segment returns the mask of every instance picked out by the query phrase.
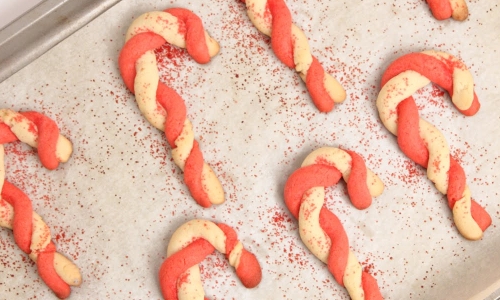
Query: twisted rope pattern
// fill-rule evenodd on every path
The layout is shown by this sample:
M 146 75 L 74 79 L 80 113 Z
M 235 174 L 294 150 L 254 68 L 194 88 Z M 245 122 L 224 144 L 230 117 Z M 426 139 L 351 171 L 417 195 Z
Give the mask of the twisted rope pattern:
M 335 103 L 339 103 L 344 101 L 346 97 L 345 91 L 336 79 L 326 73 L 321 65 L 313 55 L 311 54 L 306 36 L 292 21 L 290 12 L 284 0 L 242 0 L 246 5 L 248 16 L 256 28 L 264 34 L 271 37 L 272 47 L 277 57 L 287 66 L 296 70 L 304 81 L 314 103 L 320 112 L 328 112 L 332 110 Z
M 260 266 L 255 256 L 243 248 L 242 244 L 238 241 L 236 232 L 230 227 L 224 224 L 216 224 L 212 222 L 204 220 L 193 220 L 184 224 L 175 231 L 169 243 L 167 251 L 167 258 L 163 263 L 159 272 L 159 278 L 163 296 L 166 299 L 178 299 L 182 300 L 187 299 L 204 299 L 204 293 L 200 276 L 200 271 L 198 265 L 204 258 L 212 253 L 216 249 L 220 252 L 225 254 L 231 266 L 235 267 L 237 275 L 245 287 L 252 288 L 256 286 L 260 283 L 262 275 Z
M 460 233 L 466 238 L 472 240 L 478 240 L 491 223 L 491 218 L 481 206 L 471 199 L 470 191 L 467 185 L 464 171 L 457 161 L 451 157 L 449 147 L 444 137 L 437 128 L 419 117 L 418 110 L 413 98 L 412 94 L 429 83 L 433 82 L 445 89 L 450 95 L 454 104 L 461 113 L 468 116 L 474 115 L 478 110 L 480 106 L 473 89 L 474 84 L 470 73 L 463 63 L 451 55 L 443 52 L 431 51 L 426 51 L 421 53 L 412 53 L 399 58 L 390 65 L 384 74 L 381 83 L 382 87 L 377 100 L 377 106 L 381 120 L 387 129 L 393 134 L 398 136 L 398 143 L 401 149 L 407 156 L 418 164 L 427 169 L 427 177 L 435 183 L 437 189 L 443 194 L 447 195 L 449 208 L 453 211 L 454 221 Z
M 188 53 L 199 63 L 206 63 L 219 52 L 219 46 L 204 30 L 201 20 L 189 10 L 177 8 L 167 10 L 163 12 L 150 12 L 142 15 L 135 20 L 129 28 L 126 37 L 127 41 L 121 51 L 119 58 L 120 73 L 128 89 L 135 95 L 139 108 L 148 121 L 159 130 L 164 131 L 168 142 L 172 149 L 172 156 L 176 164 L 184 173 L 184 179 L 193 197 L 199 205 L 206 207 L 224 202 L 224 194 L 221 184 L 210 167 L 204 161 L 193 131 L 191 122 L 186 118 L 186 108 L 183 100 L 175 91 L 159 81 L 159 74 L 154 50 L 167 42 L 182 48 L 187 48 Z
M 465 0 L 427 0 L 430 8 L 433 15 L 436 19 L 441 20 L 447 19 L 451 17 L 452 18 L 459 21 L 464 21 L 468 16 L 468 8 Z
M 377 176 L 367 169 L 362 158 L 352 151 L 346 151 L 336 148 L 325 147 L 318 149 L 307 156 L 301 167 L 292 174 L 287 180 L 284 191 L 285 202 L 289 210 L 299 222 L 299 231 L 302 241 L 315 256 L 328 265 L 329 270 L 340 285 L 345 287 L 352 299 L 382 299 L 376 280 L 366 272 L 362 271 L 362 267 L 349 247 L 347 235 L 339 219 L 330 211 L 324 207 L 325 195 L 325 187 L 336 184 L 342 176 L 347 183 L 348 192 L 353 205 L 359 209 L 363 209 L 371 205 L 371 198 L 380 195 L 383 190 L 383 184 Z
M 1 192 L 0 205 L 0 226 L 13 230 L 14 239 L 19 248 L 27 254 L 36 264 L 41 278 L 54 293 L 60 298 L 67 298 L 71 292 L 70 286 L 79 286 L 82 280 L 78 268 L 66 257 L 56 251 L 55 245 L 51 240 L 50 230 L 39 215 L 33 211 L 30 199 L 20 190 L 5 179 L 4 154 L 3 144 L 19 140 L 28 144 L 33 147 L 38 148 L 38 154 L 43 165 L 50 170 L 56 168 L 60 162 L 67 162 L 72 152 L 71 142 L 61 135 L 55 122 L 43 115 L 35 112 L 18 113 L 7 109 L 0 109 L 0 188 Z

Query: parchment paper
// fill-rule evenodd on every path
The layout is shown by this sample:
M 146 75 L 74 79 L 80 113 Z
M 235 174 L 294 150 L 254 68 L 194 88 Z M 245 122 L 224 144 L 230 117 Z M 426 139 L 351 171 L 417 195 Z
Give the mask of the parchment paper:
M 237 0 L 195 1 L 148 1 L 124 0 L 0 85 L 1 106 L 21 111 L 38 110 L 54 118 L 75 147 L 71 160 L 54 171 L 44 170 L 32 149 L 19 143 L 7 145 L 7 178 L 31 197 L 35 210 L 48 222 L 59 251 L 71 257 L 81 269 L 85 283 L 73 290 L 71 299 L 161 299 L 157 273 L 165 255 L 169 238 L 179 225 L 194 218 L 204 218 L 234 226 L 243 245 L 257 256 L 263 268 L 263 281 L 256 289 L 246 290 L 221 254 L 210 255 L 201 265 L 205 292 L 213 299 L 349 299 L 345 291 L 334 280 L 324 264 L 314 257 L 300 241 L 297 223 L 285 208 L 282 191 L 287 179 L 309 152 L 324 145 L 356 150 L 387 185 L 384 193 L 367 209 L 359 212 L 350 203 L 343 183 L 328 189 L 327 207 L 340 217 L 349 237 L 351 248 L 365 268 L 374 275 L 386 299 L 469 299 L 500 279 L 498 180 L 500 158 L 498 87 L 500 75 L 500 7 L 493 1 L 468 1 L 470 13 L 468 21 L 435 21 L 424 1 L 343 1 L 309 0 L 287 1 L 295 23 L 307 33 L 314 56 L 344 85 L 349 98 L 328 114 L 318 113 L 298 75 L 278 61 L 270 47 L 270 42 L 249 22 L 244 5 Z M 475 117 L 462 117 L 438 88 L 429 86 L 416 96 L 421 115 L 441 130 L 447 138 L 453 153 L 464 166 L 473 197 L 490 212 L 494 222 L 481 241 L 469 242 L 457 232 L 445 199 L 425 176 L 425 172 L 401 153 L 394 137 L 381 125 L 375 106 L 381 75 L 390 62 L 403 54 L 434 48 L 457 55 L 471 68 L 482 107 Z M 186 7 L 201 17 L 208 32 L 221 43 L 221 53 L 207 65 L 199 66 L 184 52 L 165 46 L 158 54 L 165 57 L 161 77 L 184 98 L 206 161 L 213 167 L 225 189 L 227 200 L 225 204 L 202 210 L 189 195 L 179 169 L 173 164 L 165 137 L 142 117 L 132 96 L 125 88 L 118 72 L 117 58 L 132 19 L 147 11 L 161 10 L 172 7 Z M 38 276 L 36 268 L 15 244 L 10 230 L 0 231 L 0 299 L 56 299 Z

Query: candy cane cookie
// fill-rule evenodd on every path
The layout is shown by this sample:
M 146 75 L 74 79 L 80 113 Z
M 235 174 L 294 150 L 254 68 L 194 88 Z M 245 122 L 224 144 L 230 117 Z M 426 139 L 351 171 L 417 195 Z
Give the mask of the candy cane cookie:
M 450 18 L 450 17 L 456 20 L 460 21 L 464 21 L 468 16 L 468 8 L 465 0 L 426 0 L 429 6 L 434 17 L 439 20 L 444 20 Z
M 481 206 L 471 199 L 471 193 L 466 183 L 465 172 L 456 160 L 451 157 L 449 147 L 442 133 L 432 125 L 419 117 L 419 113 L 412 94 L 432 81 L 443 88 L 450 94 L 453 103 L 462 114 L 469 116 L 474 115 L 480 107 L 474 88 L 472 76 L 464 64 L 450 54 L 431 50 L 420 53 L 413 53 L 400 57 L 392 63 L 384 73 L 381 84 L 382 87 L 377 100 L 378 111 L 383 124 L 392 134 L 397 135 L 399 147 L 407 156 L 418 164 L 427 169 L 427 175 L 441 193 L 447 195 L 449 207 L 452 211 L 455 224 L 460 233 L 466 238 L 472 240 L 479 240 L 491 223 L 491 217 Z
M 324 206 L 325 196 L 325 187 L 336 184 L 342 176 L 347 183 L 348 191 L 351 201 L 356 208 L 361 209 L 367 208 L 371 203 L 371 198 L 379 196 L 383 192 L 384 186 L 380 179 L 371 171 L 367 169 L 362 158 L 354 152 L 331 147 L 324 147 L 314 151 L 306 157 L 301 167 L 290 176 L 285 184 L 284 193 L 285 202 L 289 210 L 298 221 L 300 237 L 306 246 L 315 256 L 328 265 L 329 270 L 340 285 L 345 287 L 352 299 L 382 299 L 376 280 L 368 273 L 362 270 L 362 267 L 349 247 L 348 237 L 339 219 Z
M 214 252 L 215 249 L 226 255 L 230 265 L 236 269 L 236 273 L 243 285 L 248 288 L 252 288 L 256 286 L 260 283 L 262 275 L 260 266 L 255 256 L 243 248 L 242 244 L 238 241 L 236 232 L 229 226 L 221 223 L 217 224 L 205 220 L 195 219 L 181 225 L 174 233 L 170 240 L 167 251 L 167 258 L 163 263 L 159 271 L 159 279 L 163 296 L 167 300 L 176 299 L 182 300 L 189 299 L 205 299 L 198 264 L 207 256 Z
M 143 14 L 134 21 L 129 28 L 126 35 L 126 42 L 119 56 L 119 66 L 121 75 L 128 89 L 135 94 L 136 101 L 140 110 L 147 120 L 156 128 L 165 132 L 166 138 L 172 150 L 172 156 L 175 163 L 184 173 L 184 179 L 191 194 L 198 204 L 204 207 L 209 207 L 213 204 L 219 204 L 224 202 L 224 192 L 220 183 L 213 171 L 204 161 L 193 131 L 191 122 L 186 117 L 186 107 L 182 98 L 172 89 L 160 81 L 156 58 L 154 50 L 167 42 L 181 48 L 186 48 L 195 61 L 201 64 L 207 63 L 219 52 L 219 45 L 204 30 L 201 20 L 189 10 L 178 8 L 168 9 L 163 12 L 156 11 Z
M 67 298 L 71 291 L 70 286 L 79 286 L 82 280 L 79 270 L 69 259 L 56 251 L 56 246 L 51 240 L 51 236 L 49 228 L 38 214 L 32 210 L 31 200 L 20 190 L 5 179 L 4 152 L 3 144 L 19 140 L 33 147 L 38 149 L 38 154 L 43 165 L 50 170 L 56 168 L 60 162 L 66 162 L 72 154 L 72 145 L 68 139 L 59 134 L 59 130 L 55 122 L 40 113 L 34 112 L 19 113 L 6 109 L 0 109 L 0 188 L 1 192 L 0 205 L 0 226 L 13 230 L 14 239 L 19 248 L 27 254 L 36 263 L 40 277 L 59 298 Z
M 259 31 L 271 38 L 272 48 L 276 55 L 284 64 L 298 72 L 303 81 L 304 81 L 314 103 L 320 112 L 330 112 L 334 107 L 334 103 L 340 103 L 344 101 L 346 97 L 346 92 L 337 80 L 323 70 L 323 68 L 316 58 L 311 54 L 307 38 L 302 30 L 292 23 L 291 14 L 284 0 L 242 0 L 246 5 L 248 15 L 250 20 Z

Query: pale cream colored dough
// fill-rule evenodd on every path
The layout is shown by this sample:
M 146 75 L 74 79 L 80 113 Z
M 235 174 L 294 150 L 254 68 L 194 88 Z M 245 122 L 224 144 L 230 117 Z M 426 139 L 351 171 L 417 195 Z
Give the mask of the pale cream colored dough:
M 303 32 L 293 23 L 291 28 L 292 34 L 292 40 L 294 57 L 295 69 L 299 74 L 301 78 L 305 81 L 308 71 L 313 60 L 310 50 L 307 38 Z M 268 36 L 271 36 L 272 28 L 272 17 L 268 10 L 266 14 L 267 6 L 267 0 L 246 0 L 247 12 L 250 20 L 259 31 Z M 323 84 L 329 95 L 336 103 L 340 103 L 344 101 L 346 97 L 346 93 L 345 91 L 338 81 L 329 74 L 325 72 L 325 75 Z
M 320 212 L 325 200 L 325 187 L 314 187 L 305 192 L 299 212 L 299 233 L 303 242 L 310 251 L 318 258 L 325 263 L 328 263 L 328 257 L 331 245 L 331 240 L 321 227 L 319 218 Z M 317 163 L 318 158 L 322 163 L 326 163 L 337 168 L 342 174 L 344 180 L 348 180 L 351 169 L 351 157 L 347 152 L 337 148 L 329 147 L 324 147 L 316 150 L 309 154 L 301 165 L 303 167 Z M 364 292 L 362 286 L 362 268 L 353 253 L 349 250 L 348 262 L 343 279 L 344 285 L 348 291 L 351 299 L 364 299 Z M 384 188 L 382 181 L 371 171 L 367 168 L 367 183 L 370 193 L 374 197 L 379 196 L 382 192 Z
M 483 234 L 482 230 L 473 218 L 469 217 L 471 209 L 471 194 L 470 190 L 468 186 L 466 186 L 463 195 L 461 199 L 457 200 L 453 208 L 453 215 L 454 221 L 460 233 L 466 238 L 470 240 L 477 240 L 481 238 Z
M 450 4 L 452 8 L 452 18 L 456 20 L 462 21 L 466 19 L 468 16 L 468 8 L 466 3 L 465 0 L 450 0 Z
M 383 86 L 377 99 L 377 106 L 381 120 L 385 127 L 393 134 L 397 136 L 397 108 L 398 104 L 421 88 L 427 85 L 431 81 L 422 75 L 414 71 L 409 70 L 401 73 L 390 80 Z M 445 138 L 439 130 L 426 121 L 420 118 L 419 124 L 420 134 L 429 150 L 429 159 L 427 169 L 427 176 L 435 184 L 437 189 L 443 194 L 447 194 L 448 184 L 448 173 L 450 166 L 450 150 Z M 467 109 L 464 103 L 472 103 L 474 93 L 469 90 L 473 87 L 472 77 L 469 71 L 463 69 L 463 64 L 449 54 L 435 51 L 425 51 L 424 54 L 430 55 L 439 59 L 451 59 L 459 68 L 455 69 L 453 73 L 453 85 L 457 79 L 459 88 L 457 88 L 456 96 L 454 91 L 453 101 L 457 107 Z M 466 238 L 472 240 L 477 240 L 481 238 L 483 234 L 482 230 L 472 217 L 470 193 L 467 187 L 464 193 L 463 198 L 456 203 L 453 209 L 454 220 L 458 230 Z
M 166 118 L 166 111 L 156 102 L 156 92 L 158 87 L 158 83 L 160 78 L 154 51 L 150 50 L 141 56 L 136 63 L 136 75 L 134 83 L 135 97 L 141 112 L 144 116 L 153 126 L 162 131 L 165 131 L 164 125 Z M 127 32 L 126 36 L 126 40 L 128 40 L 137 34 L 145 32 L 153 32 L 161 36 L 169 43 L 182 48 L 186 48 L 186 42 L 183 35 L 179 34 L 179 22 L 176 17 L 166 12 L 149 12 L 140 16 L 132 23 Z M 186 119 L 181 133 L 178 138 L 174 141 L 176 148 L 172 150 L 172 156 L 177 166 L 183 171 L 187 159 L 193 147 L 194 139 L 194 134 L 191 122 Z M 201 176 L 203 189 L 207 194 L 209 199 L 212 204 L 220 204 L 224 202 L 224 192 L 221 184 L 210 166 L 204 162 Z M 206 39 L 210 57 L 215 56 L 219 51 L 219 44 L 205 32 Z
M 167 250 L 167 257 L 169 257 L 187 246 L 192 242 L 200 238 L 204 239 L 214 246 L 217 251 L 226 254 L 226 237 L 224 233 L 215 223 L 204 220 L 197 219 L 186 222 L 175 231 L 170 240 Z M 178 283 L 178 296 L 179 300 L 183 300 L 204 299 L 205 294 L 202 285 L 199 267 L 196 265 L 191 267 L 181 276 L 186 279 L 182 283 Z M 238 242 L 230 254 L 229 259 L 229 264 L 235 268 L 238 268 L 243 248 L 242 244 Z

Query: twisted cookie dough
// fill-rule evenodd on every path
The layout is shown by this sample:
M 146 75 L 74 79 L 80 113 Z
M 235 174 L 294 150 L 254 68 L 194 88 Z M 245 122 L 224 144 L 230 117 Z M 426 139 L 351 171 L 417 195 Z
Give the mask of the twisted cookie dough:
M 456 20 L 460 21 L 464 21 L 468 16 L 468 8 L 465 0 L 427 0 L 432 13 L 436 19 L 441 20 L 447 19 L 451 17 Z
M 43 115 L 35 112 L 18 113 L 7 109 L 0 109 L 0 188 L 1 192 L 0 205 L 0 226 L 13 230 L 15 243 L 37 264 L 40 277 L 59 298 L 67 298 L 71 291 L 70 286 L 79 286 L 82 281 L 79 270 L 69 259 L 57 252 L 55 245 L 51 240 L 50 230 L 39 215 L 33 211 L 30 199 L 20 190 L 12 184 L 5 180 L 4 151 L 3 144 L 19 140 L 28 144 L 33 147 L 38 148 L 38 154 L 43 165 L 50 170 L 56 168 L 60 162 L 67 162 L 72 152 L 71 142 L 61 135 L 55 122 Z
M 256 28 L 264 34 L 271 37 L 272 47 L 278 58 L 287 66 L 296 70 L 305 82 L 314 103 L 320 112 L 328 112 L 332 110 L 335 103 L 339 103 L 344 101 L 346 97 L 346 92 L 336 79 L 326 73 L 321 65 L 311 53 L 306 35 L 296 25 L 292 23 L 290 11 L 283 0 L 241 0 L 246 3 L 248 16 Z
M 206 63 L 219 52 L 219 45 L 204 31 L 202 23 L 198 16 L 185 9 L 169 9 L 164 12 L 150 12 L 142 15 L 135 20 L 129 28 L 126 37 L 126 43 L 121 51 L 119 58 L 119 64 L 121 75 L 128 89 L 135 95 L 140 111 L 153 126 L 165 133 L 168 142 L 172 149 L 172 156 L 176 164 L 184 173 L 184 179 L 193 197 L 201 206 L 206 207 L 224 202 L 224 193 L 221 185 L 213 171 L 204 161 L 193 131 L 191 122 L 186 117 L 186 108 L 183 100 L 175 91 L 159 81 L 159 73 L 154 50 L 167 42 L 182 48 L 187 48 L 188 53 L 199 63 Z
M 212 222 L 203 220 L 193 220 L 184 224 L 175 231 L 169 243 L 167 251 L 167 258 L 162 265 L 159 272 L 159 279 L 164 299 L 178 299 L 183 300 L 204 299 L 204 293 L 200 276 L 200 271 L 198 265 L 206 256 L 210 254 L 216 249 L 220 252 L 225 254 L 228 259 L 231 266 L 235 267 L 237 275 L 245 287 L 252 288 L 256 286 L 260 283 L 262 275 L 260 266 L 254 255 L 244 249 L 242 245 L 237 239 L 236 232 L 230 227 L 224 224 L 216 224 Z
M 328 268 L 338 283 L 346 288 L 352 299 L 382 299 L 376 280 L 369 274 L 363 270 L 349 246 L 348 238 L 339 219 L 324 206 L 325 196 L 325 187 L 336 184 L 342 176 L 347 183 L 348 192 L 354 206 L 359 209 L 367 208 L 371 203 L 371 198 L 381 194 L 384 186 L 378 177 L 365 167 L 363 159 L 356 153 L 335 148 L 326 147 L 318 149 L 307 156 L 300 169 L 296 170 L 287 180 L 284 191 L 285 204 L 299 222 L 299 232 L 302 240 L 309 250 L 322 261 L 328 264 Z
M 418 110 L 413 98 L 412 94 L 432 81 L 449 92 L 454 104 L 460 112 L 468 116 L 474 115 L 480 107 L 474 88 L 472 76 L 463 63 L 450 54 L 431 50 L 420 53 L 412 53 L 399 58 L 390 65 L 383 76 L 381 84 L 382 88 L 378 96 L 377 105 L 380 117 L 385 127 L 392 133 L 398 136 L 398 143 L 401 149 L 407 156 L 427 170 L 427 175 L 441 193 L 447 195 L 449 208 L 453 211 L 454 221 L 460 233 L 466 238 L 472 240 L 479 240 L 491 223 L 491 217 L 481 206 L 471 199 L 471 194 L 466 182 L 464 170 L 451 156 L 449 147 L 442 133 L 432 125 L 419 117 Z

